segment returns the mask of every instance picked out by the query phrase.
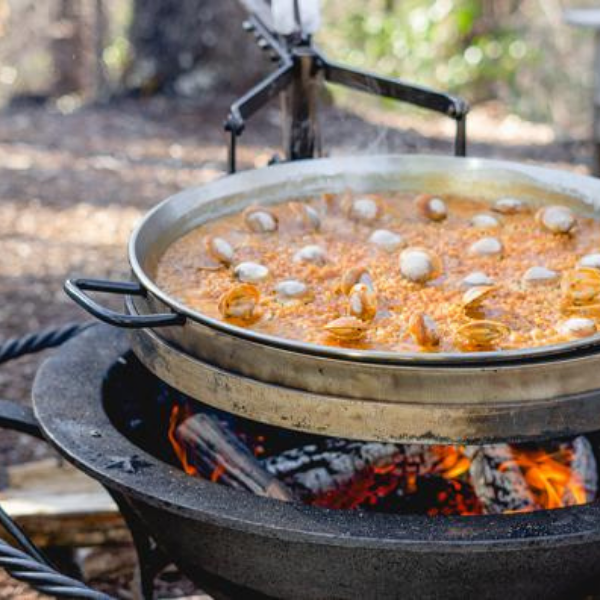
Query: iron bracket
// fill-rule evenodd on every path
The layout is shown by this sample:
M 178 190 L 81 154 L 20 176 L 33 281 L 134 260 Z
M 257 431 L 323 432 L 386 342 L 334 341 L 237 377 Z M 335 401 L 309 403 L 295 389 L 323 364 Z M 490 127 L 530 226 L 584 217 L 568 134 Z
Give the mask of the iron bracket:
M 256 16 L 251 16 L 244 24 L 244 30 L 253 33 L 260 48 L 270 52 L 271 58 L 278 63 L 278 68 L 231 105 L 224 126 L 229 135 L 228 156 L 228 173 L 235 173 L 237 169 L 237 138 L 243 133 L 247 121 L 277 95 L 282 95 L 284 112 L 284 143 L 287 160 L 312 158 L 321 154 L 320 134 L 317 117 L 317 104 L 318 88 L 323 81 L 373 95 L 389 98 L 442 114 L 454 120 L 456 124 L 454 151 L 455 156 L 466 156 L 467 150 L 466 120 L 469 109 L 468 103 L 461 98 L 425 87 L 412 84 L 397 78 L 388 78 L 330 61 L 315 48 L 310 37 L 293 35 L 281 39 L 272 34 L 264 23 Z

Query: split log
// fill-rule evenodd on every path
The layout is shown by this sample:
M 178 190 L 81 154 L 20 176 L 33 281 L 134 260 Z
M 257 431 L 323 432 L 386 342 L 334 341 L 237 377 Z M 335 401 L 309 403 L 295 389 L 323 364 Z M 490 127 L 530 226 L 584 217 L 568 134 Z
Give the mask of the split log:
M 294 500 L 294 495 L 286 485 L 270 474 L 243 444 L 232 434 L 227 426 L 211 415 L 198 413 L 186 419 L 175 428 L 174 435 L 185 451 L 187 463 L 198 471 L 204 478 L 221 482 L 233 488 L 246 490 L 259 495 L 290 501 Z
M 598 467 L 591 443 L 586 436 L 579 436 L 571 442 L 573 454 L 571 462 L 571 468 L 581 479 L 585 495 L 585 502 L 592 502 L 596 498 L 598 491 Z
M 598 486 L 598 477 L 596 461 L 590 442 L 583 435 L 568 441 L 521 448 L 502 444 L 466 448 L 466 454 L 471 458 L 470 479 L 486 514 L 500 514 L 510 512 L 520 512 L 574 505 L 592 501 L 596 497 Z
M 289 450 L 264 460 L 265 467 L 270 473 L 286 482 L 289 487 L 300 492 L 300 496 L 317 496 L 325 494 L 345 486 L 362 471 L 369 468 L 386 468 L 404 462 L 413 464 L 414 469 L 421 470 L 430 462 L 424 447 L 418 450 L 414 447 L 404 446 L 389 443 L 363 442 L 324 438 L 323 441 Z
M 456 509 L 493 514 L 528 511 L 583 503 L 595 499 L 598 481 L 595 458 L 590 443 L 583 436 L 567 442 L 521 448 L 505 444 L 481 446 L 434 446 L 355 441 L 331 438 L 315 438 L 314 442 L 258 460 L 229 428 L 228 424 L 208 414 L 198 412 L 176 428 L 177 441 L 185 450 L 185 461 L 202 476 L 236 488 L 287 500 L 298 499 L 307 503 L 336 508 L 353 508 L 361 506 L 394 507 L 402 511 L 401 504 L 413 494 L 422 498 L 424 511 L 445 508 L 436 504 L 452 501 L 454 493 L 458 494 Z M 436 478 L 456 485 L 437 497 L 425 498 L 422 491 Z M 464 504 L 466 486 L 474 491 L 474 501 Z
M 471 460 L 470 470 L 469 468 L 471 483 L 485 514 L 501 514 L 506 512 L 527 511 L 539 508 L 536 503 L 522 472 L 514 461 L 511 447 L 506 444 L 499 444 L 478 447 L 468 446 L 465 451 Z

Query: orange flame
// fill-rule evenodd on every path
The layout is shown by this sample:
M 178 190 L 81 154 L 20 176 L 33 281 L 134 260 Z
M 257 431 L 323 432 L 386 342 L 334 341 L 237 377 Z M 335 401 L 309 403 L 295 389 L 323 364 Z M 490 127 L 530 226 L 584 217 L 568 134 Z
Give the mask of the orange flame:
M 417 493 L 424 477 L 434 476 L 447 481 L 447 487 L 436 493 L 432 506 L 427 509 L 428 514 L 456 514 L 463 515 L 482 514 L 483 510 L 478 500 L 465 493 L 473 484 L 470 471 L 471 461 L 466 446 L 428 446 L 427 453 L 432 462 L 408 465 L 395 462 L 366 468 L 341 487 L 308 500 L 312 504 L 328 508 L 349 509 L 374 505 L 381 499 L 400 489 L 406 495 Z M 573 447 L 567 444 L 558 444 L 549 452 L 540 448 L 509 446 L 511 458 L 500 464 L 499 472 L 519 469 L 533 499 L 534 508 L 529 507 L 522 510 L 551 509 L 581 504 L 592 501 L 595 491 L 587 489 L 583 473 L 578 472 L 573 463 L 575 457 Z M 189 460 L 187 450 L 177 437 L 177 427 L 194 413 L 188 408 L 175 405 L 172 410 L 168 430 L 168 437 L 175 453 L 186 473 L 195 476 L 202 475 Z M 207 479 L 217 483 L 226 471 L 224 465 L 218 465 Z M 255 454 L 259 457 L 264 451 L 264 436 L 256 437 Z
M 183 410 L 176 404 L 171 412 L 168 433 L 168 437 L 174 451 L 184 470 L 188 475 L 195 476 L 199 475 L 198 471 L 194 466 L 189 463 L 186 448 L 177 440 L 176 431 L 178 426 L 186 417 Z
M 571 448 L 559 447 L 555 452 L 549 453 L 539 449 L 513 450 L 514 462 L 521 470 L 537 505 L 545 509 L 552 509 L 586 503 L 588 499 L 588 494 L 581 474 L 572 468 L 573 452 Z M 500 468 L 507 468 L 511 463 L 504 463 Z

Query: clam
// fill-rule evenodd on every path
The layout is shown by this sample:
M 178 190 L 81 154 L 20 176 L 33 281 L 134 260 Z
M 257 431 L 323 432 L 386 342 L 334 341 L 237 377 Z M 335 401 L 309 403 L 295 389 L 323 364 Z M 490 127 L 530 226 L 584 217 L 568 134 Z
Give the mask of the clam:
M 415 200 L 415 205 L 420 215 L 427 219 L 434 221 L 441 221 L 447 218 L 448 212 L 445 202 L 440 198 L 425 194 L 420 194 Z
M 383 229 L 378 229 L 373 232 L 369 238 L 369 242 L 389 253 L 396 251 L 403 243 L 403 238 L 399 234 Z
M 523 283 L 527 286 L 545 285 L 546 284 L 552 283 L 558 280 L 560 276 L 558 272 L 552 270 L 542 266 L 533 266 L 527 270 L 523 276 Z
M 265 266 L 258 263 L 248 261 L 240 263 L 234 268 L 234 275 L 241 281 L 247 283 L 257 283 L 266 279 L 269 274 L 269 269 Z
M 272 211 L 260 206 L 250 206 L 243 213 L 245 223 L 250 230 L 255 233 L 271 233 L 277 230 L 278 226 L 278 218 Z
M 236 319 L 249 322 L 254 320 L 258 317 L 257 310 L 260 294 L 258 290 L 254 285 L 248 284 L 241 284 L 232 288 L 223 294 L 219 301 L 218 307 L 221 314 L 224 318 Z
M 541 208 L 536 214 L 536 221 L 543 227 L 552 233 L 563 234 L 569 233 L 576 226 L 576 219 L 574 214 L 569 207 L 559 205 L 555 205 Z
M 473 216 L 471 220 L 471 225 L 478 229 L 494 229 L 500 227 L 501 223 L 495 216 L 486 213 L 482 213 Z
M 302 202 L 295 202 L 290 204 L 290 208 L 295 217 L 301 224 L 304 229 L 310 231 L 319 231 L 321 227 L 321 219 L 319 213 L 311 206 Z
M 368 326 L 364 321 L 352 316 L 347 316 L 338 318 L 326 324 L 324 328 L 329 334 L 341 340 L 351 341 L 361 339 L 366 333 Z
M 372 321 L 375 317 L 377 313 L 377 296 L 371 288 L 364 284 L 358 283 L 352 287 L 348 296 L 349 308 L 349 313 L 353 316 L 363 321 Z
M 492 208 L 493 210 L 502 214 L 511 215 L 519 213 L 524 212 L 527 207 L 526 203 L 522 201 L 515 198 L 508 197 L 499 199 L 493 204 Z
M 438 346 L 440 342 L 440 338 L 435 321 L 429 316 L 423 313 L 416 313 L 411 316 L 408 326 L 408 332 L 417 344 L 422 347 L 427 348 Z
M 307 245 L 299 250 L 294 254 L 293 261 L 299 263 L 310 263 L 322 266 L 327 262 L 327 256 L 325 250 L 321 247 L 317 245 Z
M 297 280 L 286 280 L 276 284 L 275 291 L 280 301 L 285 302 L 299 300 L 308 300 L 311 296 L 309 288 L 305 283 Z
M 468 311 L 476 308 L 480 306 L 486 298 L 489 298 L 492 294 L 496 292 L 498 288 L 495 286 L 479 286 L 470 288 L 463 294 L 462 301 L 462 305 L 464 309 Z
M 589 254 L 582 257 L 579 262 L 578 265 L 582 267 L 586 267 L 590 268 L 599 269 L 600 271 L 600 253 L 592 253 L 594 254 Z
M 413 282 L 419 283 L 423 283 L 436 278 L 441 274 L 442 268 L 442 263 L 440 258 L 433 252 L 427 249 L 418 247 L 412 247 L 404 250 L 400 255 L 400 272 L 403 277 Z
M 595 323 L 592 319 L 579 317 L 581 318 L 571 318 L 561 323 L 558 328 L 560 334 L 568 338 L 584 338 L 593 335 L 597 332 L 597 327 Z
M 360 223 L 371 224 L 379 217 L 380 212 L 380 208 L 377 202 L 370 198 L 358 198 L 352 202 L 350 209 L 350 218 Z
M 374 284 L 370 274 L 366 268 L 362 266 L 354 267 L 346 271 L 342 276 L 339 287 L 342 293 L 349 295 L 353 287 L 357 284 L 365 284 L 372 292 L 374 289 Z
M 229 242 L 223 238 L 219 237 L 207 236 L 204 241 L 207 252 L 211 258 L 227 266 L 231 264 L 234 258 L 235 251 Z
M 503 245 L 497 238 L 491 237 L 485 237 L 473 243 L 469 249 L 469 253 L 473 255 L 484 256 L 497 256 L 502 254 L 503 250 Z
M 458 340 L 460 344 L 469 348 L 482 347 L 490 347 L 495 345 L 510 334 L 510 328 L 502 323 L 489 320 L 471 321 L 460 327 L 457 331 Z
M 586 304 L 581 306 L 577 306 L 565 304 L 561 307 L 563 313 L 573 316 L 586 317 L 600 319 L 600 303 L 596 302 L 597 303 Z
M 580 306 L 597 302 L 600 295 L 600 271 L 587 267 L 579 267 L 564 274 L 561 281 L 562 299 L 566 307 L 573 306 Z
M 475 271 L 465 276 L 461 282 L 461 286 L 466 287 L 471 287 L 490 286 L 494 284 L 494 280 L 489 277 L 484 273 L 479 271 Z

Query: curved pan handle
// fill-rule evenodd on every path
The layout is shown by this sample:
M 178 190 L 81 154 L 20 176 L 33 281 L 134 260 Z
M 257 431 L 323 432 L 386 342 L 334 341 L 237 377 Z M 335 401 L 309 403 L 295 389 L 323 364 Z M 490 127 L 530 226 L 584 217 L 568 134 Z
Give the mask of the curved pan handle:
M 120 313 L 102 306 L 88 295 L 85 291 L 92 291 L 113 294 L 136 296 L 146 296 L 146 291 L 142 286 L 136 283 L 128 282 L 115 282 L 103 280 L 87 279 L 68 279 L 63 286 L 67 295 L 90 314 L 102 321 L 114 326 L 122 328 L 150 328 L 182 325 L 185 321 L 185 316 L 177 313 L 169 313 L 146 315 L 132 315 Z

